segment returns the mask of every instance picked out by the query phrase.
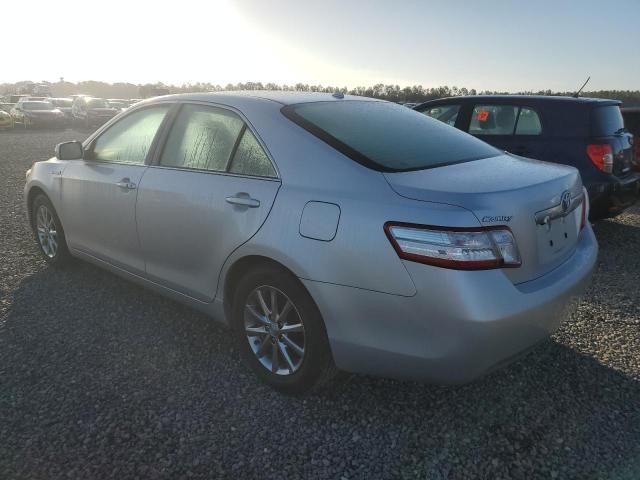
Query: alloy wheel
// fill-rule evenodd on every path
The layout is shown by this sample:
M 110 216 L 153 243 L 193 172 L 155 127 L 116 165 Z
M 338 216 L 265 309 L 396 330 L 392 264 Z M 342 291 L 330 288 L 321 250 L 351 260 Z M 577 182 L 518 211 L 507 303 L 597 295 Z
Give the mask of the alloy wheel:
M 40 246 L 47 257 L 51 258 L 55 258 L 58 248 L 58 236 L 57 227 L 53 216 L 46 205 L 40 205 L 37 211 L 36 224 L 37 235 Z
M 305 332 L 303 322 L 297 308 L 288 296 L 280 290 L 271 286 L 264 285 L 256 288 L 248 295 L 244 310 L 244 327 L 247 340 L 252 351 L 259 362 L 269 371 L 278 375 L 290 375 L 296 372 L 302 364 L 305 354 Z

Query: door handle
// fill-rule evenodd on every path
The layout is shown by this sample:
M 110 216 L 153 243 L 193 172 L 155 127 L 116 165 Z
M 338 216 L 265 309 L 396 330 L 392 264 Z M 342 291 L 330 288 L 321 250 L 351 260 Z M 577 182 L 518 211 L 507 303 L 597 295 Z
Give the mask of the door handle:
M 116 182 L 115 185 L 123 189 L 130 189 L 128 190 L 136 189 L 137 185 L 133 182 L 131 182 L 128 178 L 124 178 L 120 182 Z
M 252 198 L 245 194 L 245 195 L 238 194 L 237 196 L 230 196 L 225 199 L 227 203 L 235 205 L 243 206 L 251 208 L 256 208 L 260 206 L 260 201 Z

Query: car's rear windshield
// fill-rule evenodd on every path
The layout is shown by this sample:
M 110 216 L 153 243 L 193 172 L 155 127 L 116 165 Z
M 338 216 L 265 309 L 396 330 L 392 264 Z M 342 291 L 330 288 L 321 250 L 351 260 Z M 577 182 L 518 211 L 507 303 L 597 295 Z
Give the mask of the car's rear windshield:
M 600 136 L 606 136 L 620 133 L 624 128 L 624 122 L 620 108 L 616 105 L 597 107 L 592 110 L 591 121 L 593 135 Z
M 424 169 L 495 156 L 501 154 L 497 149 L 457 129 L 403 106 L 388 102 L 349 100 L 288 105 L 282 109 L 283 114 L 296 123 L 357 162 L 375 170 L 392 172 Z

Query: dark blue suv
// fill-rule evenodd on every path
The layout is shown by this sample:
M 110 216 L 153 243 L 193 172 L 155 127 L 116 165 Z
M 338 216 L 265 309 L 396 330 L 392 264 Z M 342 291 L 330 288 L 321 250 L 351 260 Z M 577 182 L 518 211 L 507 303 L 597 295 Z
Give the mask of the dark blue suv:
M 555 96 L 496 95 L 485 96 L 476 96 L 444 98 L 420 104 L 414 109 L 471 134 L 494 146 L 516 155 L 574 166 L 579 170 L 590 198 L 592 219 L 615 216 L 636 201 L 640 187 L 640 175 L 634 168 L 633 136 L 624 127 L 619 101 Z

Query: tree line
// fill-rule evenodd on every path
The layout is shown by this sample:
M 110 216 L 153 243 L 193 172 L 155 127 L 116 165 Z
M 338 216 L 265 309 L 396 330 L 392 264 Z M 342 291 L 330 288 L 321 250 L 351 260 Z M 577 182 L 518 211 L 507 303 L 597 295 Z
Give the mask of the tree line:
M 340 93 L 377 98 L 395 102 L 419 102 L 451 96 L 489 94 L 506 94 L 515 92 L 509 92 L 471 89 L 445 86 L 433 87 L 426 87 L 419 85 L 401 87 L 398 85 L 376 84 L 372 86 L 358 86 L 354 88 L 297 83 L 293 85 L 256 82 L 242 82 L 223 86 L 206 82 L 188 83 L 180 85 L 165 84 L 160 82 L 152 84 L 110 83 L 95 81 L 84 81 L 75 83 L 62 81 L 53 83 L 43 82 L 39 84 L 49 86 L 52 95 L 61 97 L 80 93 L 105 98 L 144 98 L 160 94 L 175 93 L 250 90 L 273 90 Z M 640 90 L 601 90 L 584 92 L 580 95 L 587 97 L 614 99 L 621 100 L 625 106 L 640 106 Z M 19 93 L 31 93 L 27 91 L 34 86 L 34 82 L 24 82 L 0 84 L 0 94 Z M 554 92 L 549 89 L 539 91 L 526 91 L 514 93 L 533 95 L 571 95 L 575 92 Z

